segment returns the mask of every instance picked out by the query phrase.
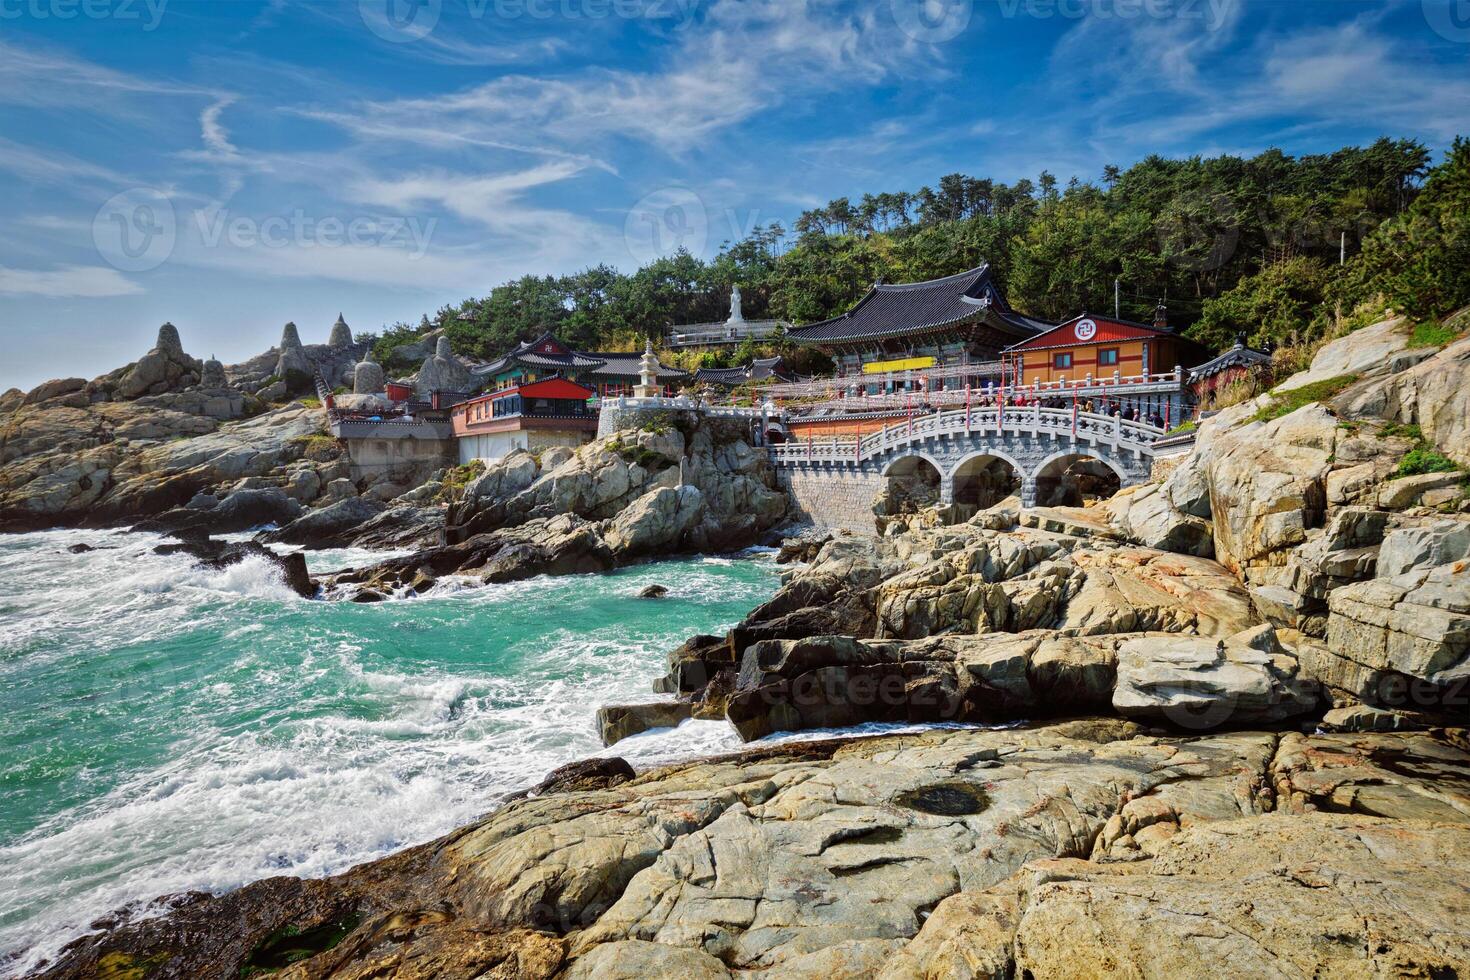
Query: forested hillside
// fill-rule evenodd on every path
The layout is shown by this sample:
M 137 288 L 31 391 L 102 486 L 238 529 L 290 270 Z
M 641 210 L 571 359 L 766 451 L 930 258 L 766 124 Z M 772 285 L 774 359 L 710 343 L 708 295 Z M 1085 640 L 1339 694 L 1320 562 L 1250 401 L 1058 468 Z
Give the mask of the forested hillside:
M 1330 154 L 1293 157 L 1273 149 L 1248 160 L 1232 156 L 1170 160 L 1153 155 L 1124 170 L 1109 165 L 1095 182 L 1073 179 L 1064 187 L 1049 173 L 1011 184 L 951 173 L 932 187 L 838 199 L 800 215 L 789 231 L 778 225 L 760 227 L 745 240 L 726 244 L 711 262 L 682 252 L 626 274 L 604 265 L 567 276 L 530 276 L 495 287 L 488 296 L 445 307 L 416 327 L 400 325 L 389 333 L 398 338 L 442 323 L 461 352 L 489 356 L 549 328 L 580 348 L 626 348 L 672 324 L 724 319 L 731 284 L 741 284 L 747 318 L 777 317 L 801 324 L 841 313 L 875 281 L 915 281 L 951 274 L 990 260 L 1015 307 L 1040 318 L 1061 319 L 1085 310 L 1112 310 L 1115 278 L 1121 282 L 1123 316 L 1147 319 L 1158 299 L 1166 299 L 1172 321 L 1206 343 L 1221 347 L 1242 331 L 1255 343 L 1307 341 L 1386 305 L 1428 319 L 1470 302 L 1470 142 L 1459 138 L 1437 167 L 1423 143 L 1383 138 L 1367 147 L 1347 147 Z

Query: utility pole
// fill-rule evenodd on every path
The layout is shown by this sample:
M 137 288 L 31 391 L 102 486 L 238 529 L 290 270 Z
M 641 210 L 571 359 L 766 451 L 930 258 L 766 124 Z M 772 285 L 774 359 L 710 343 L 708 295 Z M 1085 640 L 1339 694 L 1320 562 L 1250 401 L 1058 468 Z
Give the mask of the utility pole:
M 1339 264 L 1341 265 L 1345 264 L 1345 244 L 1346 232 L 1342 230 L 1340 241 L 1340 257 Z
M 1119 279 L 1115 278 L 1114 286 L 1115 298 L 1115 319 L 1120 319 L 1120 283 Z

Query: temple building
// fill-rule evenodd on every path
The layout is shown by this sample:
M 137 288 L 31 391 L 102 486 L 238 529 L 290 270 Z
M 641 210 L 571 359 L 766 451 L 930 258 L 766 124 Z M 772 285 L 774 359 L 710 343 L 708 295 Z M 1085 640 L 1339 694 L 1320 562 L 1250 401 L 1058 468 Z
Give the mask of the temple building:
M 592 389 L 565 379 L 555 377 L 511 385 L 455 405 L 451 417 L 461 465 L 477 459 L 489 462 L 497 461 L 517 449 L 537 452 L 556 447 L 575 448 L 590 442 L 597 430 L 599 416 L 587 403 L 593 395 Z
M 1051 324 L 1018 314 L 1009 307 L 997 286 L 988 263 L 965 272 L 936 280 L 907 284 L 875 284 L 852 309 L 838 317 L 792 329 L 786 334 L 794 343 L 819 349 L 835 359 L 837 378 L 857 382 L 867 375 L 888 375 L 888 380 L 858 386 L 871 395 L 893 390 L 894 372 L 946 370 L 936 377 L 935 388 L 962 388 L 968 383 L 979 383 L 980 371 L 974 379 L 955 369 L 997 362 L 1003 350 L 1050 328 Z
M 1234 383 L 1247 380 L 1256 375 L 1262 390 L 1269 388 L 1273 379 L 1272 354 L 1247 347 L 1245 335 L 1237 336 L 1234 346 L 1212 359 L 1196 366 L 1189 372 L 1188 382 L 1201 409 L 1208 410 L 1214 407 L 1220 391 Z
M 630 395 L 639 382 L 641 352 L 581 352 L 572 350 L 548 332 L 533 340 L 521 344 L 499 359 L 471 369 L 477 388 L 493 390 L 551 378 L 560 378 L 576 382 L 589 388 L 598 396 L 603 398 Z M 656 375 L 666 394 L 672 394 L 675 387 L 690 377 L 689 373 L 676 368 L 660 366 Z
M 776 381 L 786 383 L 798 381 L 797 375 L 788 368 L 780 356 L 766 358 L 753 358 L 749 365 L 726 368 L 700 368 L 694 374 L 693 379 L 696 384 L 707 385 L 729 390 L 750 382 Z
M 1020 384 L 1073 383 L 1112 377 L 1136 378 L 1169 373 L 1178 368 L 1189 369 L 1209 359 L 1212 353 L 1202 346 L 1169 330 L 1163 305 L 1158 306 L 1153 325 L 1084 313 L 1005 350 L 1011 376 Z

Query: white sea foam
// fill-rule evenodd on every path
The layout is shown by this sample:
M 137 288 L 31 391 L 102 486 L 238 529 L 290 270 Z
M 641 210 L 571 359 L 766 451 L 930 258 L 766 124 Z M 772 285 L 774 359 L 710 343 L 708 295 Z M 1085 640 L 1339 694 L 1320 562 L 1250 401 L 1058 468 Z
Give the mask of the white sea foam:
M 63 531 L 0 538 L 0 707 L 20 734 L 0 736 L 17 758 L 0 760 L 0 775 L 23 788 L 0 815 L 0 952 L 24 951 L 7 969 L 26 970 L 114 909 L 187 889 L 220 891 L 274 874 L 326 875 L 448 832 L 564 763 L 603 751 L 592 725 L 597 705 L 651 699 L 649 681 L 663 669 L 663 654 L 693 632 L 722 630 L 775 589 L 757 559 L 707 558 L 643 566 L 610 576 L 578 576 L 485 586 L 451 576 L 417 599 L 365 605 L 301 600 L 288 591 L 270 563 L 252 558 L 219 572 L 199 568 L 185 556 L 155 556 L 156 535 Z M 607 751 L 644 766 L 739 748 L 726 723 L 700 721 L 637 736 Z M 671 588 L 666 600 L 642 603 L 631 596 L 652 582 Z M 326 567 L 362 563 L 364 555 L 337 552 Z M 105 549 L 72 556 L 65 549 L 78 542 Z

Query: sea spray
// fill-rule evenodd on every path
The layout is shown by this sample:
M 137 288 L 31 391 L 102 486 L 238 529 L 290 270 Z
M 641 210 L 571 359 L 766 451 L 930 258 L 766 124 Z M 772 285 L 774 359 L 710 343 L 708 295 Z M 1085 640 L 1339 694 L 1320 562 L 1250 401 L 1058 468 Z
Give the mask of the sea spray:
M 303 600 L 289 592 L 268 563 L 252 559 L 218 572 L 151 551 L 162 539 L 150 535 L 94 531 L 57 531 L 0 538 L 0 706 L 8 722 L 0 735 L 0 781 L 7 804 L 0 813 L 0 953 L 22 951 L 12 969 L 25 969 L 118 907 L 189 889 L 219 891 L 274 874 L 327 875 L 467 823 L 566 761 L 602 752 L 592 721 L 598 705 L 651 698 L 649 681 L 664 670 L 663 654 L 695 632 L 719 632 L 774 592 L 778 574 L 769 557 L 690 559 L 609 573 L 481 587 L 446 579 L 422 597 L 368 605 Z M 615 749 L 639 765 L 734 749 L 739 743 L 724 722 L 689 722 L 675 731 L 646 733 Z M 308 555 L 315 572 L 371 561 L 381 554 L 343 551 Z M 634 598 L 642 586 L 668 585 L 669 597 L 654 603 Z M 77 555 L 66 549 L 84 542 L 98 550 Z

